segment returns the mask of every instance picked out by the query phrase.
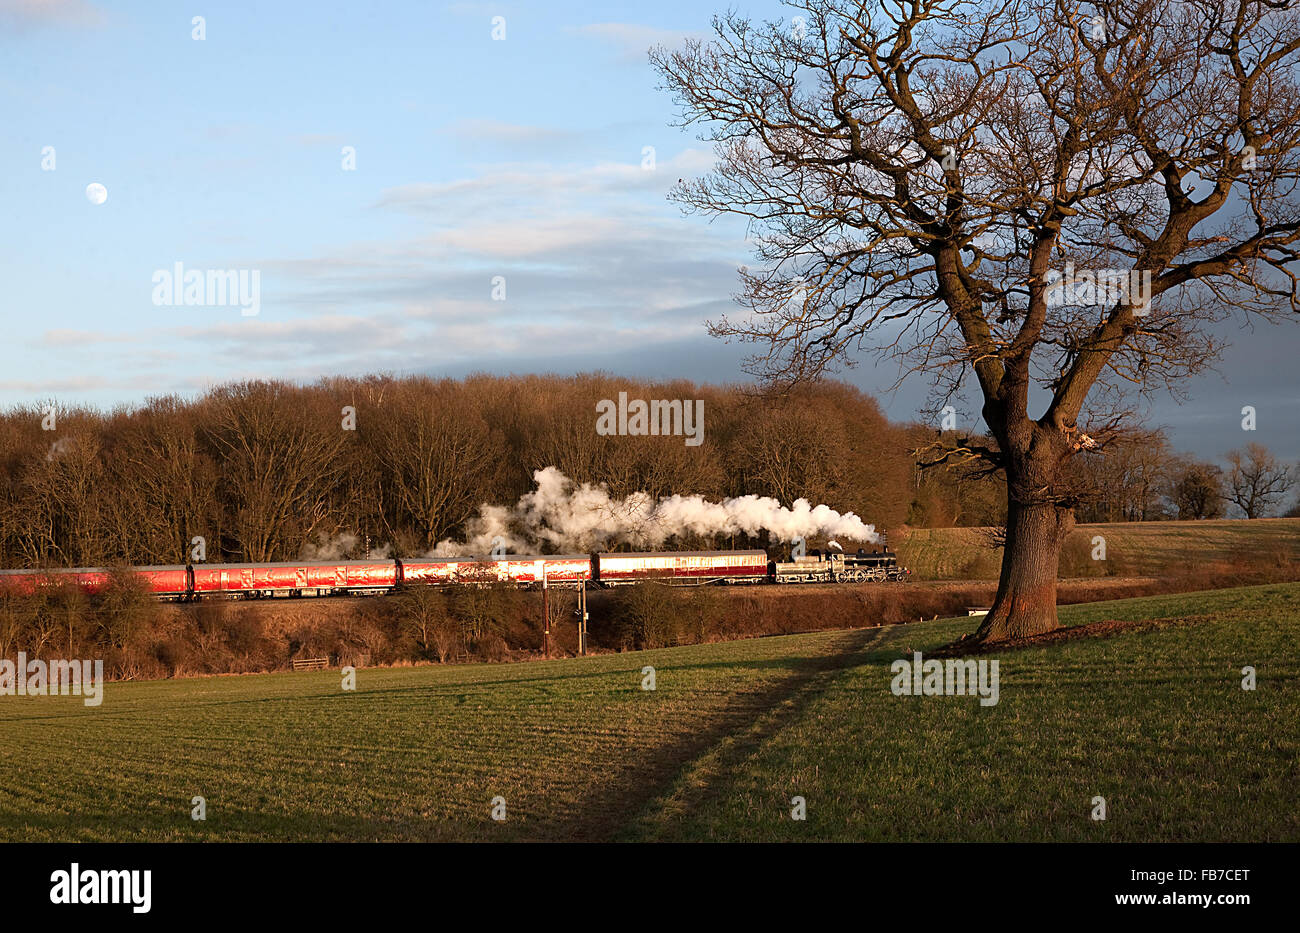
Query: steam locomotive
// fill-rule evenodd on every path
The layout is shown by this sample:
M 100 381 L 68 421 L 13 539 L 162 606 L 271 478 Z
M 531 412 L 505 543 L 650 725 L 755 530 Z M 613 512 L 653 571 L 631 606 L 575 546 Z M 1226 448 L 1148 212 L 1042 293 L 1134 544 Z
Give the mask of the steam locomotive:
M 771 561 L 764 550 L 745 551 L 606 553 L 583 555 L 506 556 L 498 558 L 437 558 L 147 566 L 131 568 L 131 573 L 159 600 L 187 601 L 209 597 L 246 598 L 311 597 L 334 595 L 382 595 L 405 585 L 479 585 L 505 583 L 525 587 L 563 585 L 621 586 L 649 580 L 674 585 L 907 581 L 911 573 L 898 565 L 896 555 L 888 551 L 856 554 L 814 550 L 785 562 Z M 28 595 L 43 586 L 67 580 L 91 595 L 111 587 L 115 571 L 104 568 L 0 571 L 0 588 Z
M 772 582 L 783 583 L 828 582 L 907 582 L 910 578 L 910 571 L 899 565 L 896 554 L 886 549 L 868 552 L 863 548 L 852 554 L 834 550 L 821 551 L 816 549 L 809 551 L 804 557 L 793 557 L 787 562 L 771 562 L 769 574 Z

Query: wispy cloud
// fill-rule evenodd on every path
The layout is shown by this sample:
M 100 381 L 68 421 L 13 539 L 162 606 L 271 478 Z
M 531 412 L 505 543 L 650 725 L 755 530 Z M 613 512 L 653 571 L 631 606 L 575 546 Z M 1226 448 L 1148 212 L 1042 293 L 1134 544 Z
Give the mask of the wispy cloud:
M 0 0 L 0 29 L 18 32 L 40 27 L 93 28 L 105 25 L 108 19 L 103 11 L 84 0 Z
M 126 341 L 132 339 L 129 335 L 96 331 L 89 331 L 69 329 L 55 329 L 44 332 L 39 341 L 40 345 L 53 348 L 85 346 L 92 346 L 109 343 Z
M 439 132 L 466 141 L 482 141 L 515 144 L 543 144 L 572 141 L 582 134 L 554 128 L 526 125 L 488 119 L 462 119 L 441 128 Z
M 456 2 L 444 5 L 443 10 L 449 14 L 463 16 L 473 15 L 482 16 L 501 15 L 503 11 L 499 2 Z
M 572 32 L 609 44 L 616 48 L 624 60 L 645 61 L 649 48 L 659 45 L 675 47 L 692 38 L 702 38 L 702 34 L 697 32 L 669 30 L 637 24 L 610 22 L 571 27 Z
M 642 152 L 629 153 L 629 162 L 606 162 L 589 165 L 558 166 L 547 164 L 499 164 L 476 176 L 445 182 L 413 183 L 389 188 L 382 192 L 376 206 L 418 212 L 445 211 L 449 200 L 476 196 L 475 214 L 480 217 L 485 208 L 495 209 L 502 206 L 515 218 L 533 208 L 553 209 L 557 201 L 572 207 L 575 198 L 599 196 L 605 198 L 628 194 L 665 193 L 679 178 L 698 175 L 708 171 L 714 163 L 714 155 L 704 150 L 689 149 L 655 164 L 653 171 L 641 167 Z
M 687 148 L 643 170 L 638 151 L 627 162 L 494 164 L 460 178 L 398 186 L 382 192 L 372 208 L 414 217 L 416 231 L 384 238 L 346 242 L 302 254 L 193 257 L 186 265 L 261 269 L 261 315 L 244 319 L 235 308 L 155 308 L 147 328 L 125 331 L 51 329 L 33 343 L 73 368 L 84 365 L 82 391 L 130 391 L 123 374 L 105 368 L 107 359 L 143 359 L 151 350 L 174 354 L 175 365 L 152 365 L 143 378 L 151 393 L 198 389 L 209 383 L 261 376 L 313 380 L 327 374 L 448 371 L 464 367 L 500 370 L 553 357 L 577 368 L 601 368 L 662 346 L 664 360 L 704 337 L 703 320 L 719 316 L 728 304 L 744 242 L 737 230 L 685 224 L 663 195 L 678 178 L 708 170 L 711 154 Z M 29 376 L 22 390 L 64 393 L 79 389 L 65 379 L 43 385 Z M 504 282 L 505 300 L 496 300 L 492 291 L 499 276 Z
M 291 136 L 291 141 L 298 145 L 310 147 L 319 146 L 340 146 L 347 142 L 346 136 L 336 133 L 307 133 Z

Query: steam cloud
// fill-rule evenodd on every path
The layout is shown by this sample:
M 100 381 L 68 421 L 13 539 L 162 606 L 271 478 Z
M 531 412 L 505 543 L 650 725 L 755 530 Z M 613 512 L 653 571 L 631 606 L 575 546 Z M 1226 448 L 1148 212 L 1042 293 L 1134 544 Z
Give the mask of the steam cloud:
M 749 495 L 712 503 L 701 497 L 676 495 L 655 500 L 643 491 L 619 500 L 611 497 L 604 485 L 576 484 L 554 466 L 534 472 L 535 489 L 521 497 L 513 508 L 484 504 L 467 525 L 467 541 L 442 540 L 432 553 L 439 556 L 485 555 L 498 545 L 513 553 L 524 553 L 546 544 L 557 550 L 583 553 L 622 543 L 645 548 L 660 548 L 669 538 L 686 534 L 756 534 L 765 529 L 775 539 L 783 541 L 827 535 L 868 543 L 880 540 L 874 529 L 851 512 L 842 514 L 825 505 L 814 506 L 801 498 L 789 509 L 773 498 Z
M 355 552 L 360 541 L 357 535 L 347 532 L 342 532 L 333 536 L 319 535 L 316 542 L 307 541 L 302 548 L 298 557 L 303 560 L 324 561 L 339 560 Z M 367 559 L 385 559 L 390 556 L 392 549 L 390 545 L 384 544 L 372 548 L 363 556 Z
M 338 560 L 355 548 L 358 542 L 357 536 L 346 531 L 330 538 L 320 536 L 318 542 L 306 542 L 300 552 L 300 559 L 309 560 Z

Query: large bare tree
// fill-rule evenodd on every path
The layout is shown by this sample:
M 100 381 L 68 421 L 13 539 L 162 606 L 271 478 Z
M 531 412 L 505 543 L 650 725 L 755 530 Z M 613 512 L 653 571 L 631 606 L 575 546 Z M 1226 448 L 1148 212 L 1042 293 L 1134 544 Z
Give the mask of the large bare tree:
M 714 19 L 715 36 L 650 55 L 689 123 L 718 145 L 712 173 L 679 183 L 675 195 L 688 209 L 749 218 L 759 266 L 741 270 L 743 315 L 711 324 L 715 334 L 757 342 L 754 369 L 778 384 L 809 380 L 866 350 L 895 357 L 934 379 L 936 408 L 956 398 L 972 375 L 994 444 L 957 444 L 935 460 L 981 459 L 1005 476 L 1008 500 L 1007 540 L 998 594 L 976 637 L 990 642 L 1053 629 L 1059 549 L 1072 524 L 1076 495 L 1064 466 L 1077 452 L 1105 442 L 1129 406 L 1124 389 L 1158 389 L 1214 361 L 1219 346 L 1209 325 L 1237 311 L 1270 315 L 1296 310 L 1300 101 L 1295 73 L 1300 37 L 1294 0 L 1125 0 L 1097 3 L 1032 0 L 804 0 L 787 22 L 758 24 L 732 12 Z
M 1276 506 L 1295 484 L 1295 475 L 1290 466 L 1279 461 L 1263 444 L 1251 443 L 1243 450 L 1233 450 L 1227 456 L 1229 468 L 1226 478 L 1226 498 L 1239 508 L 1248 520 L 1266 515 Z

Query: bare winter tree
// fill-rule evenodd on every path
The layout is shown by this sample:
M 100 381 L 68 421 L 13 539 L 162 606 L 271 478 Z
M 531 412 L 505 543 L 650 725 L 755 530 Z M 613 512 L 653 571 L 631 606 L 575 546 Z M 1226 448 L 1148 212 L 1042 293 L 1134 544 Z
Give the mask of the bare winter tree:
M 330 516 L 330 492 L 337 479 L 344 434 L 335 421 L 314 417 L 296 404 L 292 388 L 282 383 L 246 383 L 220 387 L 211 394 L 212 410 L 206 429 L 212 447 L 219 452 L 222 464 L 221 489 L 235 507 L 234 525 L 243 558 L 255 561 L 269 560 L 277 553 L 296 554 Z
M 1221 517 L 1223 512 L 1223 480 L 1222 471 L 1216 464 L 1181 458 L 1171 466 L 1166 496 L 1177 511 L 1177 517 L 1181 520 L 1201 520 Z
M 1241 509 L 1247 519 L 1262 517 L 1271 511 L 1291 489 L 1295 481 L 1292 468 L 1280 462 L 1263 444 L 1251 443 L 1243 450 L 1233 450 L 1227 456 L 1229 467 L 1225 481 L 1227 499 Z
M 1300 236 L 1300 97 L 1295 74 L 1300 40 L 1295 0 L 1127 0 L 1093 3 L 1035 0 L 803 0 L 790 23 L 755 24 L 732 12 L 715 20 L 715 38 L 650 54 L 688 123 L 702 126 L 718 148 L 713 173 L 678 185 L 675 196 L 689 209 L 750 219 L 759 268 L 742 270 L 744 316 L 712 324 L 714 334 L 758 343 L 754 369 L 777 383 L 812 379 L 864 350 L 891 355 L 934 378 L 936 405 L 956 397 L 972 373 L 995 445 L 957 444 L 940 459 L 979 458 L 1005 473 L 1008 501 L 1007 542 L 997 597 L 976 638 L 994 641 L 1056 628 L 1056 581 L 1061 543 L 1072 526 L 1076 496 L 1062 468 L 1073 455 L 1103 440 L 1123 420 L 1125 386 L 1145 391 L 1167 385 L 1213 361 L 1219 346 L 1206 326 L 1237 311 L 1271 315 L 1300 309 L 1295 245 Z
M 1138 429 L 1129 434 L 1117 434 L 1110 444 L 1073 459 L 1070 465 L 1076 474 L 1072 481 L 1077 483 L 1082 499 L 1076 510 L 1076 517 L 1088 522 L 1145 521 L 1163 518 L 1162 489 L 1168 485 L 1170 471 L 1176 464 L 1167 438 L 1161 429 Z
M 421 652 L 426 654 L 431 651 L 436 654 L 440 663 L 444 663 L 449 655 L 454 651 L 457 632 L 455 621 L 450 617 L 445 593 L 436 587 L 424 586 L 411 586 L 404 589 L 396 601 L 399 623 L 406 634 L 414 641 Z
M 421 380 L 394 386 L 384 404 L 365 412 L 359 436 L 370 446 L 380 464 L 389 500 L 389 514 L 413 523 L 417 533 L 416 552 L 432 549 L 440 538 L 465 521 L 478 505 L 477 490 L 494 463 L 488 423 L 456 392 L 452 383 Z

